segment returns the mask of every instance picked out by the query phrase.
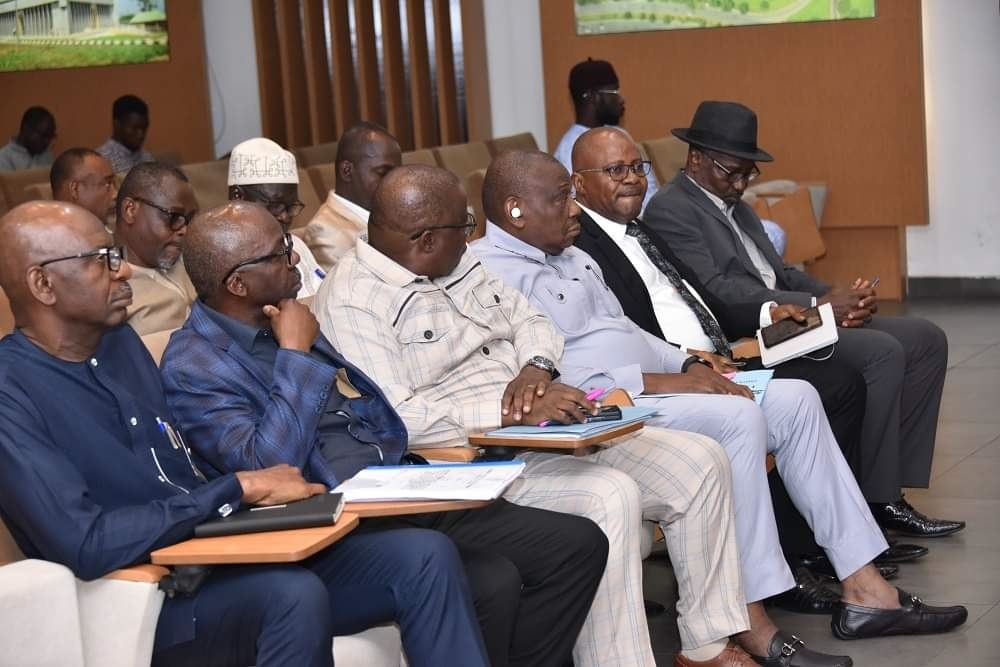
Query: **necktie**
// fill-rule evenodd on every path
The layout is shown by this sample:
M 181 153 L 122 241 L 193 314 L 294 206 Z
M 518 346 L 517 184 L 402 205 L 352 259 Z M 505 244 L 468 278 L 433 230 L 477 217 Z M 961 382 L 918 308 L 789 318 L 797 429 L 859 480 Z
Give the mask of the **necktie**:
M 709 311 L 694 295 L 685 284 L 677 270 L 663 255 L 637 223 L 632 222 L 627 225 L 626 234 L 635 238 L 646 255 L 668 280 L 688 306 L 695 314 L 704 333 L 712 342 L 715 347 L 715 352 L 726 357 L 731 357 L 731 349 L 724 333 L 718 323 Z

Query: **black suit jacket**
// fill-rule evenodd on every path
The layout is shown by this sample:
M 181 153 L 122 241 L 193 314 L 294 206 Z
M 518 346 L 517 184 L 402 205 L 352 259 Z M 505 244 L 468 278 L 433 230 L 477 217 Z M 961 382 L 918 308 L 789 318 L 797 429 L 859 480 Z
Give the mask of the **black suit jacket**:
M 582 230 L 574 243 L 594 258 L 602 269 L 606 283 L 618 298 L 627 316 L 650 334 L 669 341 L 671 333 L 662 331 L 657 320 L 649 292 L 635 268 L 618 246 L 586 212 L 582 211 L 578 217 Z M 760 304 L 745 303 L 726 305 L 705 289 L 694 272 L 677 258 L 665 241 L 643 222 L 637 221 L 660 252 L 678 271 L 711 310 L 728 338 L 733 340 L 754 334 L 759 325 Z

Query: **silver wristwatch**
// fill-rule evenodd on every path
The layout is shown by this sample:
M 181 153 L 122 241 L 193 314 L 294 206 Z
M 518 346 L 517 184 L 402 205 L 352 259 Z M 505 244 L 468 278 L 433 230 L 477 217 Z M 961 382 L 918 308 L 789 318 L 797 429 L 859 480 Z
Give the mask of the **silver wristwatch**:
M 529 365 L 549 373 L 553 379 L 557 378 L 559 374 L 553 361 L 545 357 L 536 355 L 532 357 L 527 361 L 527 365 Z

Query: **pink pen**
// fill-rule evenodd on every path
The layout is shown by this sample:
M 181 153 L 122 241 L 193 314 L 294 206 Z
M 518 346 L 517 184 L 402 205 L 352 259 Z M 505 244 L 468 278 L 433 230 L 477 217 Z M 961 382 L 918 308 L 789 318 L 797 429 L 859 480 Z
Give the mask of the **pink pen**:
M 591 401 L 598 400 L 610 391 L 610 389 L 597 388 L 592 390 L 585 395 L 586 400 Z M 545 420 L 536 425 L 539 427 L 544 427 L 551 424 L 551 420 Z

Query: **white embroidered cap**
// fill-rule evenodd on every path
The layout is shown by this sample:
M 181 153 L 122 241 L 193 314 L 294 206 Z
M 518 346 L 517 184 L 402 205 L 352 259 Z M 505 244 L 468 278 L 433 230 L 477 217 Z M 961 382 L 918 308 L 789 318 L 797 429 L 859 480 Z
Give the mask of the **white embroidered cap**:
M 262 138 L 254 138 L 242 142 L 233 148 L 229 160 L 228 185 L 250 185 L 270 183 L 299 183 L 297 164 L 294 155 L 270 139 Z

